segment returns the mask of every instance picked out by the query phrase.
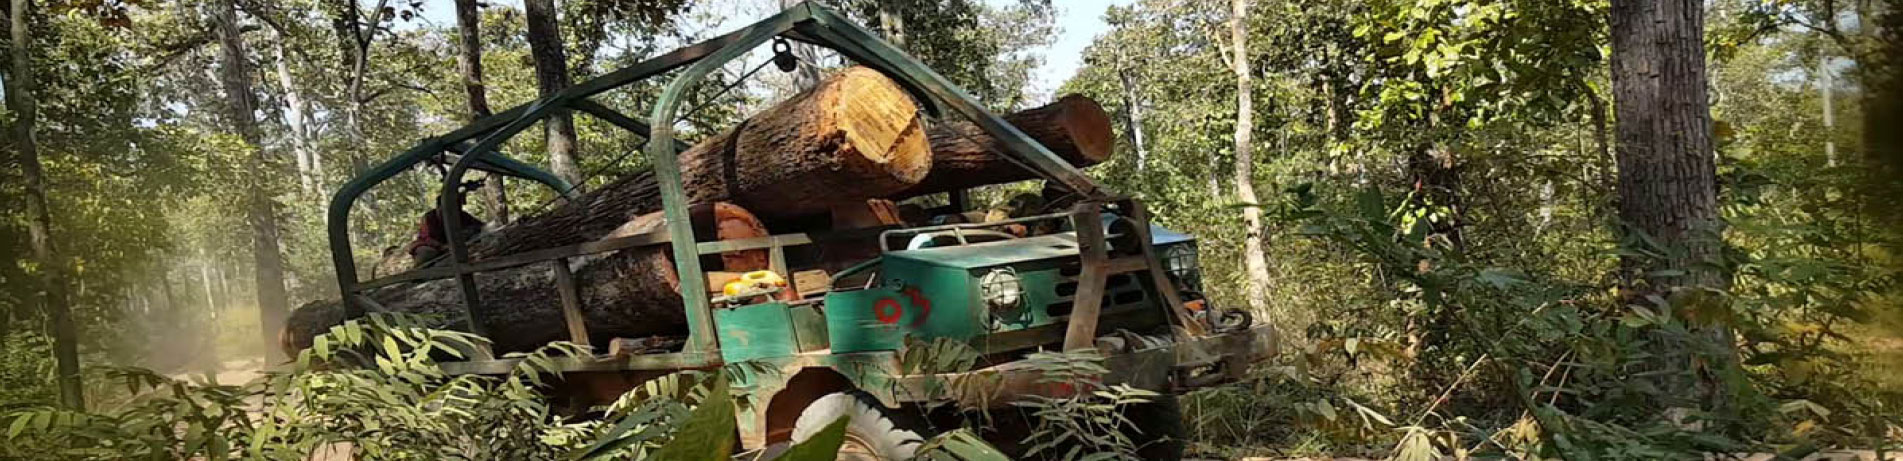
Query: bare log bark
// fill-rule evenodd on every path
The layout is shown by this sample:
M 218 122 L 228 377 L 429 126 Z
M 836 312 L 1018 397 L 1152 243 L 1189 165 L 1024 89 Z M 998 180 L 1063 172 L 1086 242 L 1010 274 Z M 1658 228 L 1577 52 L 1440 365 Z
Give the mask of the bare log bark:
M 1035 173 L 1001 156 L 1004 146 L 973 123 L 959 122 L 934 126 L 929 130 L 932 155 L 931 170 L 919 184 L 903 193 L 903 198 L 978 186 L 1038 178 Z M 1108 159 L 1113 152 L 1114 136 L 1109 115 L 1096 101 L 1082 95 L 1068 95 L 1051 104 L 1003 116 L 1004 120 L 1039 142 L 1066 161 L 1079 168 L 1095 165 Z
M 679 290 L 679 278 L 667 246 L 657 245 L 573 258 L 568 262 L 576 280 L 592 344 L 608 344 L 613 338 L 681 334 L 687 330 Z M 477 280 L 483 302 L 474 313 L 498 352 L 525 351 L 553 341 L 569 339 L 561 312 L 561 303 L 550 262 L 479 274 Z M 370 293 L 370 297 L 391 311 L 422 315 L 445 327 L 462 324 L 462 298 L 454 278 L 421 283 L 390 286 Z M 765 225 L 745 209 L 726 202 L 695 207 L 696 239 L 733 240 L 768 236 Z M 310 346 L 312 339 L 342 321 L 342 307 L 335 301 L 321 301 L 298 308 L 279 335 L 280 346 L 289 355 Z M 720 254 L 717 262 L 706 267 L 738 272 L 766 269 L 768 259 L 764 249 Z M 600 237 L 604 239 L 665 231 L 665 217 L 657 211 L 630 219 Z

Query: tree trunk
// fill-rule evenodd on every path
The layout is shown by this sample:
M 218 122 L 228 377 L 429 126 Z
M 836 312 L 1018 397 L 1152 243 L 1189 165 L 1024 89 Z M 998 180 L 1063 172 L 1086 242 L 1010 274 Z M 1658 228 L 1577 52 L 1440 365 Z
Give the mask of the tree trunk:
M 1233 69 L 1237 79 L 1237 117 L 1235 137 L 1235 193 L 1237 201 L 1243 206 L 1242 215 L 1244 226 L 1244 258 L 1247 281 L 1246 297 L 1253 312 L 1268 313 L 1266 295 L 1270 283 L 1267 262 L 1263 247 L 1265 237 L 1261 211 L 1253 182 L 1253 148 L 1252 141 L 1253 121 L 1252 84 L 1246 48 L 1247 34 L 1246 28 L 1248 0 L 1232 0 L 1231 32 L 1234 52 Z
M 573 258 L 569 261 L 579 292 L 592 344 L 606 345 L 614 338 L 685 334 L 686 322 L 679 293 L 679 279 L 667 245 L 657 245 Z M 549 342 L 569 339 L 550 262 L 481 274 L 476 278 L 483 303 L 475 312 L 498 353 L 530 350 Z M 463 300 L 454 278 L 409 285 L 397 285 L 374 291 L 370 296 L 391 311 L 434 316 L 441 326 L 461 325 Z M 725 202 L 694 207 L 697 240 L 733 240 L 768 236 L 765 225 L 745 209 Z M 300 306 L 278 338 L 287 355 L 310 346 L 312 339 L 342 321 L 341 305 L 332 300 Z M 735 272 L 762 270 L 769 266 L 765 249 L 721 254 L 706 267 Z M 612 238 L 665 231 L 665 217 L 657 211 L 628 219 L 599 239 Z
M 905 6 L 901 4 L 906 0 L 877 0 L 877 16 L 881 31 L 885 36 L 885 40 L 902 49 L 905 49 L 906 41 L 903 14 Z
M 482 63 L 482 46 L 480 28 L 480 16 L 477 0 L 455 0 L 458 27 L 459 69 L 472 121 L 490 116 L 493 112 L 488 103 Z M 503 178 L 499 175 L 487 175 L 483 196 L 483 205 L 493 223 L 506 224 L 512 221 Z
M 1696 0 L 1615 0 L 1611 6 L 1612 71 L 1617 142 L 1619 216 L 1632 232 L 1641 232 L 1668 249 L 1664 258 L 1622 257 L 1622 266 L 1633 278 L 1631 286 L 1637 293 L 1698 294 L 1691 287 L 1727 289 L 1731 277 L 1719 264 L 1722 222 L 1717 205 L 1717 189 L 1703 43 L 1703 2 Z M 1730 364 L 1695 365 L 1704 359 L 1673 354 L 1659 364 L 1663 369 L 1683 371 L 1660 378 L 1665 397 L 1694 396 L 1707 407 L 1724 407 L 1725 393 L 1708 368 L 1724 368 Z M 1732 347 L 1731 333 L 1721 325 L 1701 328 L 1717 346 Z M 1717 301 L 1676 297 L 1681 313 L 1694 313 Z M 1686 379 L 1695 373 L 1704 379 Z
M 249 185 L 247 218 L 252 226 L 256 292 L 260 317 L 261 335 L 267 360 L 275 362 L 286 358 L 273 355 L 273 336 L 283 321 L 289 308 L 284 279 L 284 269 L 279 247 L 279 231 L 274 200 L 266 191 L 270 189 L 270 180 L 276 176 L 269 157 L 262 148 L 262 137 L 255 118 L 257 103 L 250 79 L 250 70 L 233 0 L 222 0 L 214 4 L 212 19 L 221 44 L 220 81 L 226 95 L 226 119 L 253 152 L 248 175 L 253 182 Z
M 932 126 L 928 131 L 932 154 L 930 171 L 919 184 L 900 196 L 909 197 L 961 189 L 975 186 L 1011 182 L 1039 178 L 1035 173 L 999 155 L 1006 148 L 975 124 L 966 121 Z M 1108 159 L 1114 149 L 1114 136 L 1109 116 L 1096 101 L 1082 95 L 1067 95 L 1053 103 L 1004 116 L 1004 120 L 1038 141 L 1064 160 L 1079 168 L 1095 165 Z
M 1142 104 L 1135 78 L 1135 70 L 1128 68 L 1119 69 L 1122 101 L 1124 108 L 1124 122 L 1128 140 L 1136 156 L 1136 171 L 1143 172 L 1147 167 L 1148 154 L 1143 126 Z
M 305 99 L 291 71 L 286 48 L 287 37 L 280 32 L 275 37 L 274 50 L 277 75 L 285 98 L 284 105 L 285 123 L 289 132 L 290 142 L 296 161 L 300 191 L 306 195 L 315 196 L 322 194 L 321 168 L 308 117 L 312 114 L 310 102 Z
M 31 54 L 31 35 L 29 31 L 29 0 L 11 0 L 9 12 L 11 72 L 5 80 L 6 103 L 14 115 L 12 136 L 21 166 L 27 199 L 29 245 L 39 269 L 39 298 L 52 323 L 57 382 L 62 405 L 69 409 L 84 410 L 85 406 L 77 343 L 78 336 L 66 291 L 67 282 L 64 262 L 59 259 L 51 236 L 52 220 L 48 202 L 47 186 L 37 148 L 37 106 Z
M 571 85 L 563 42 L 558 23 L 557 12 L 552 0 L 526 0 L 524 4 L 528 37 L 540 96 L 549 97 Z M 573 123 L 572 113 L 564 109 L 557 111 L 544 120 L 551 173 L 577 186 L 581 185 L 583 178 L 576 156 L 577 143 Z
M 1613 30 L 1613 75 L 1619 178 L 1620 217 L 1636 231 L 1643 232 L 1665 246 L 1683 246 L 1683 255 L 1662 261 L 1626 261 L 1628 268 L 1649 268 L 1646 280 L 1657 289 L 1686 286 L 1728 287 L 1729 274 L 1704 265 L 1718 257 L 1719 241 L 1714 238 L 1722 223 L 1717 210 L 1715 169 L 1703 47 L 1703 3 L 1693 0 L 1646 2 L 1620 0 L 1611 10 Z M 1683 274 L 1651 272 L 1660 269 L 1676 270 Z

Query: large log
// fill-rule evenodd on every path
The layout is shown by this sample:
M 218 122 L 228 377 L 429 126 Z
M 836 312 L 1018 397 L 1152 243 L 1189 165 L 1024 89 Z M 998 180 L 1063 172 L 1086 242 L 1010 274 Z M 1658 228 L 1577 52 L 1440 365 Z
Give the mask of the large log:
M 928 130 L 932 153 L 931 171 L 919 184 L 905 191 L 901 196 L 909 197 L 979 186 L 1011 182 L 1038 178 L 1036 174 L 999 155 L 1005 148 L 999 140 L 987 134 L 973 122 L 961 121 L 934 125 Z M 1073 94 L 1047 105 L 1006 115 L 1003 119 L 1045 146 L 1062 159 L 1079 168 L 1095 165 L 1109 159 L 1114 145 L 1114 137 L 1109 116 L 1097 102 L 1087 97 Z
M 668 245 L 657 245 L 573 258 L 569 263 L 577 285 L 592 344 L 607 345 L 612 338 L 679 334 L 686 331 L 678 278 Z M 477 280 L 482 302 L 474 312 L 498 353 L 529 350 L 551 341 L 568 339 L 551 262 L 479 274 Z M 391 311 L 422 315 L 436 320 L 441 327 L 459 326 L 462 316 L 462 297 L 454 279 L 386 287 L 372 292 L 369 297 Z M 695 208 L 695 221 L 703 223 L 697 238 L 729 240 L 768 236 L 765 226 L 746 209 L 725 202 Z M 335 300 L 310 304 L 295 310 L 280 336 L 281 345 L 289 354 L 310 346 L 313 337 L 342 321 L 342 308 Z M 739 272 L 766 269 L 768 258 L 763 249 L 722 254 L 708 259 L 707 269 Z M 604 234 L 602 239 L 665 231 L 665 218 L 659 212 L 641 215 Z
M 764 217 L 781 218 L 824 214 L 834 205 L 893 195 L 916 185 L 931 167 L 931 154 L 916 104 L 899 85 L 873 70 L 857 67 L 845 70 L 755 116 L 727 132 L 707 139 L 678 155 L 684 192 L 690 203 L 732 202 Z M 471 251 L 477 259 L 535 249 L 589 241 L 639 215 L 661 209 L 656 180 L 651 173 L 639 173 L 594 190 L 547 213 L 526 218 L 472 242 Z
M 651 173 L 640 173 L 623 178 L 546 213 L 526 218 L 475 240 L 471 253 L 481 258 L 594 240 L 634 216 L 661 209 L 657 184 Z M 878 196 L 856 196 L 873 191 L 861 187 L 851 194 L 835 192 L 833 205 L 862 203 L 867 198 L 909 197 L 969 187 L 1033 179 L 1035 174 L 997 155 L 1004 148 L 994 139 L 970 122 L 953 122 L 933 126 L 928 129 L 931 153 L 930 170 L 918 183 L 898 193 Z M 1053 103 L 1002 117 L 1076 167 L 1088 167 L 1106 160 L 1110 157 L 1114 140 L 1109 117 L 1097 102 L 1081 95 L 1068 95 Z M 698 146 L 683 155 L 683 178 L 694 178 L 709 174 L 703 154 L 724 145 L 725 136 L 708 141 L 723 144 Z M 783 217 L 791 211 L 824 214 L 817 206 L 787 207 L 741 199 L 736 202 L 767 217 Z M 688 189 L 690 198 L 718 197 L 723 186 L 706 186 L 719 178 L 686 180 L 701 187 Z M 778 213 L 766 213 L 763 207 L 778 207 Z

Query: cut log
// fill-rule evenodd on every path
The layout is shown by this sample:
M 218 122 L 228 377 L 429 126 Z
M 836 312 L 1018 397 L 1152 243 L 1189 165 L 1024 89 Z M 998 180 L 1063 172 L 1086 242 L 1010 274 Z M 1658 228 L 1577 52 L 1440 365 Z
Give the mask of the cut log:
M 678 277 L 667 245 L 656 245 L 572 258 L 569 263 L 577 284 L 592 344 L 608 344 L 613 338 L 683 334 L 686 330 Z M 477 280 L 482 303 L 475 312 L 498 353 L 529 350 L 551 341 L 569 340 L 550 262 L 479 274 Z M 459 325 L 462 318 L 461 295 L 454 279 L 386 287 L 372 292 L 370 297 L 389 311 L 425 315 L 445 327 Z M 727 203 L 695 207 L 696 220 L 708 234 L 697 239 L 735 240 L 768 236 L 765 226 L 746 209 Z M 309 346 L 314 337 L 342 321 L 342 308 L 337 302 L 313 303 L 295 310 L 280 337 L 281 345 L 290 355 Z M 750 250 L 717 255 L 707 269 L 740 272 L 766 269 L 768 259 L 765 250 Z M 636 217 L 604 235 L 603 239 L 665 231 L 665 218 L 658 212 Z
M 891 195 L 915 186 L 928 173 L 932 160 L 916 103 L 896 83 L 870 68 L 856 67 L 844 71 L 754 117 L 734 129 L 696 145 L 679 156 L 684 189 L 691 204 L 728 200 L 766 217 L 792 217 L 826 212 L 833 203 L 849 203 Z
M 845 71 L 756 115 L 732 130 L 706 140 L 679 155 L 684 192 L 690 203 L 732 202 L 764 217 L 781 218 L 825 214 L 832 205 L 892 196 L 917 184 L 931 167 L 931 154 L 915 102 L 894 82 L 875 71 L 856 67 Z M 661 208 L 657 181 L 650 172 L 626 177 L 580 196 L 547 213 L 519 220 L 470 243 L 475 259 L 594 240 L 632 218 Z
M 661 209 L 657 184 L 651 172 L 632 175 L 588 193 L 549 212 L 527 218 L 476 239 L 471 246 L 476 259 L 595 240 L 633 217 Z M 918 184 L 892 196 L 909 197 L 963 188 L 1031 179 L 1036 174 L 996 155 L 1004 148 L 972 123 L 953 123 L 929 128 L 931 147 L 930 170 Z M 1086 167 L 1105 161 L 1111 156 L 1113 141 L 1109 118 L 1097 102 L 1081 95 L 1068 95 L 1054 103 L 1004 116 L 1008 121 L 1075 166 Z M 845 202 L 848 206 L 870 198 L 886 198 L 891 196 L 856 196 L 872 190 L 860 189 L 850 195 L 836 191 L 825 207 Z M 760 213 L 778 218 L 793 210 L 823 214 L 815 205 L 781 209 L 779 214 Z M 706 186 L 689 190 L 691 200 L 695 197 L 718 196 L 718 186 L 711 191 Z M 704 165 L 687 171 L 688 155 L 683 155 L 684 178 L 708 173 Z M 696 156 L 715 148 L 705 144 L 690 150 Z M 749 204 L 741 200 L 741 205 L 757 212 L 769 204 Z M 704 184 L 717 179 L 687 181 Z M 708 143 L 724 143 L 725 136 Z
M 899 195 L 909 197 L 955 190 L 1038 178 L 1037 174 L 1001 156 L 1005 148 L 999 140 L 987 134 L 974 123 L 962 121 L 935 125 L 928 130 L 932 152 L 931 171 L 919 184 Z M 1006 115 L 1003 119 L 1049 149 L 1062 159 L 1079 168 L 1095 165 L 1109 159 L 1114 145 L 1114 137 L 1109 116 L 1097 102 L 1087 97 L 1073 94 L 1065 96 L 1051 104 Z

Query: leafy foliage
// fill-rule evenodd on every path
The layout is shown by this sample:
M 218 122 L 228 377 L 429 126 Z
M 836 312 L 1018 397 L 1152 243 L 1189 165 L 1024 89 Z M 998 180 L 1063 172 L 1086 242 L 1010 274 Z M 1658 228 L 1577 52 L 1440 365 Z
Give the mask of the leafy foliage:
M 723 374 L 680 373 L 651 380 L 603 409 L 600 419 L 573 421 L 560 414 L 543 392 L 557 378 L 554 361 L 582 352 L 577 346 L 561 343 L 521 356 L 519 364 L 506 376 L 447 375 L 433 357 L 459 355 L 482 340 L 464 333 L 426 329 L 418 318 L 378 314 L 333 328 L 302 356 L 296 369 L 238 385 L 181 381 L 145 370 L 128 368 L 100 370 L 103 378 L 126 386 L 131 396 L 95 411 L 81 412 L 36 407 L 10 411 L 0 418 L 6 429 L 3 456 L 48 459 L 128 458 L 303 459 L 314 451 L 341 449 L 361 459 L 725 459 L 733 442 L 734 406 Z M 831 439 L 820 438 L 796 448 L 800 459 L 831 458 L 841 436 L 835 431 Z
M 1029 411 L 1032 422 L 1032 433 L 1023 441 L 1031 446 L 1026 451 L 1026 456 L 1043 456 L 1063 460 L 1136 459 L 1138 447 L 1127 430 L 1138 425 L 1123 414 L 1131 406 L 1147 403 L 1157 393 L 1121 384 L 1103 385 L 1100 378 L 1109 372 L 1103 365 L 1103 357 L 1093 352 L 1073 353 L 1038 352 L 1025 357 L 1029 365 L 1041 372 L 1039 383 L 1074 390 L 1070 395 L 1055 397 L 1033 395 L 1011 404 Z

